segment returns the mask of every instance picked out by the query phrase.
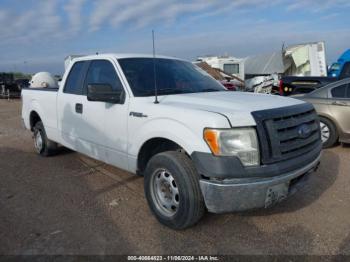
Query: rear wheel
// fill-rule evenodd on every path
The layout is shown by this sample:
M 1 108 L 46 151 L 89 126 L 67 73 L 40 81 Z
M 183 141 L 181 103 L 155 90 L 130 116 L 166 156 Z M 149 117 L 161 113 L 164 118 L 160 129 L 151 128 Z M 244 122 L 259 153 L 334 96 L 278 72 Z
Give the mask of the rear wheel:
M 34 139 L 34 146 L 36 150 L 37 153 L 43 156 L 48 156 L 53 155 L 56 151 L 57 147 L 57 143 L 54 142 L 48 139 L 43 125 L 41 121 L 40 121 L 35 124 L 35 125 L 33 129 L 34 131 L 33 137 Z
M 327 148 L 331 147 L 337 142 L 338 138 L 338 134 L 335 126 L 329 119 L 322 117 L 320 117 L 320 121 L 321 137 L 323 148 Z
M 147 165 L 145 172 L 145 178 L 144 183 L 146 197 L 151 210 L 159 221 L 163 224 L 174 229 L 183 229 L 194 225 L 203 216 L 205 208 L 203 198 L 200 189 L 198 175 L 190 159 L 185 154 L 180 152 L 168 151 L 153 156 Z

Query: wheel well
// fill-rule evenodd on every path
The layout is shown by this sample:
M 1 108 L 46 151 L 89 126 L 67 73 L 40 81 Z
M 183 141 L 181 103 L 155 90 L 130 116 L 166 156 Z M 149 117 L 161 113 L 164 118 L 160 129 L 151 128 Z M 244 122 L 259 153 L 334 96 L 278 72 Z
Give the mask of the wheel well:
M 143 144 L 139 152 L 137 160 L 137 166 L 138 170 L 136 171 L 142 174 L 146 167 L 149 160 L 155 155 L 162 152 L 169 151 L 180 151 L 186 153 L 184 149 L 181 146 L 174 142 L 168 139 L 162 138 L 152 138 Z
M 323 118 L 327 120 L 332 124 L 333 124 L 334 127 L 336 132 L 336 135 L 339 136 L 339 130 L 338 132 L 339 128 L 338 123 L 330 117 L 326 115 L 319 115 L 319 118 Z
M 36 124 L 37 122 L 41 121 L 41 119 L 37 112 L 33 111 L 30 114 L 30 127 L 32 131 L 33 129 L 33 128 Z
M 331 122 L 334 126 L 337 132 L 338 129 L 338 126 L 336 122 L 337 121 L 335 121 L 330 117 L 326 115 L 319 115 L 319 118 L 323 118 Z

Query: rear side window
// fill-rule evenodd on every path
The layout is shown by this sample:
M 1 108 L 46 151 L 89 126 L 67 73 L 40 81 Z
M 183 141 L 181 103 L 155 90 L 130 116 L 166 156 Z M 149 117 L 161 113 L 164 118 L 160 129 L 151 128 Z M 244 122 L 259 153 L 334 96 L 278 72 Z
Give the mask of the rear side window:
M 64 93 L 77 94 L 82 94 L 82 85 L 81 81 L 85 63 L 86 62 L 82 61 L 80 62 L 76 62 L 71 69 L 66 81 L 64 89 Z
M 347 90 L 347 96 L 345 97 L 350 98 L 350 85 L 348 85 Z
M 121 82 L 117 74 L 113 65 L 109 61 L 105 60 L 95 60 L 91 62 L 86 78 L 85 83 L 84 93 L 86 93 L 87 87 L 87 85 L 92 84 L 108 84 L 116 91 L 123 90 L 123 87 Z
M 345 85 L 338 86 L 332 89 L 331 92 L 333 98 L 345 98 L 346 96 L 346 94 L 347 84 L 343 84 Z

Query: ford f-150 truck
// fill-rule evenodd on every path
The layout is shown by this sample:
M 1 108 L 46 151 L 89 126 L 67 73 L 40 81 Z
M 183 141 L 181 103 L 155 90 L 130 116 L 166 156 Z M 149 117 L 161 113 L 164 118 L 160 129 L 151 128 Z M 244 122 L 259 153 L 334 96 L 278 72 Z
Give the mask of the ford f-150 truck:
M 26 128 L 33 132 L 35 149 L 42 157 L 53 154 L 58 144 L 133 173 L 143 175 L 145 195 L 151 210 L 160 222 L 174 229 L 182 229 L 195 224 L 206 211 L 217 213 L 239 211 L 268 207 L 286 198 L 318 167 L 322 147 L 320 138 L 319 121 L 312 105 L 292 98 L 268 95 L 226 91 L 224 87 L 195 65 L 184 60 L 162 56 L 107 54 L 73 58 L 58 89 L 48 88 L 23 89 L 22 94 L 23 103 L 22 116 Z

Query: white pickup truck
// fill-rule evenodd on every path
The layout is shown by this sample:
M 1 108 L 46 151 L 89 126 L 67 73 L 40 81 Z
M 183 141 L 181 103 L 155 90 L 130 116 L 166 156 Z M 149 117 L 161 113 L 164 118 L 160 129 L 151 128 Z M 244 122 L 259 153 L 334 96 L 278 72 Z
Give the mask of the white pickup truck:
M 311 104 L 290 98 L 268 95 L 225 91 L 224 87 L 192 63 L 174 58 L 159 56 L 116 54 L 102 54 L 75 58 L 67 69 L 59 88 L 30 88 L 22 90 L 23 107 L 22 116 L 26 128 L 33 132 L 36 151 L 44 157 L 54 153 L 58 144 L 133 173 L 143 175 L 145 194 L 151 210 L 160 222 L 174 229 L 186 228 L 196 223 L 206 211 L 217 213 L 239 211 L 270 206 L 284 199 L 296 189 L 308 175 L 318 167 L 321 151 L 319 120 Z M 158 98 L 154 97 L 157 88 Z

